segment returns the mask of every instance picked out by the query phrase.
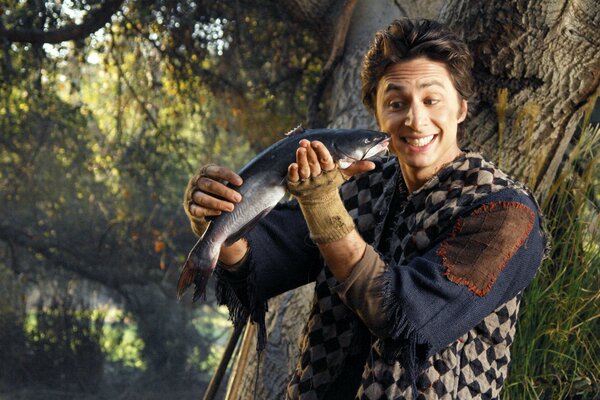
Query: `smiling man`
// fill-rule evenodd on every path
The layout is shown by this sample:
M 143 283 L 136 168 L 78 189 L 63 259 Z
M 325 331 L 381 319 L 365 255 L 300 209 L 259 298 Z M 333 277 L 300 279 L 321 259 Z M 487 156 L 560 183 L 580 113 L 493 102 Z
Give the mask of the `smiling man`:
M 521 293 L 531 281 L 543 257 L 545 245 L 537 204 L 526 188 L 503 173 L 479 154 L 460 149 L 457 138 L 459 126 L 466 119 L 472 94 L 471 59 L 467 46 L 438 22 L 400 20 L 378 33 L 362 64 L 363 102 L 373 113 L 381 130 L 390 135 L 391 158 L 360 162 L 340 171 L 325 147 L 319 142 L 300 141 L 295 161 L 288 169 L 288 188 L 299 203 L 279 206 L 243 239 L 221 250 L 217 284 L 218 299 L 227 305 L 238 323 L 249 317 L 263 325 L 266 299 L 307 282 L 316 280 L 314 305 L 307 323 L 296 370 L 286 392 L 290 399 L 345 399 L 420 398 L 435 399 L 498 398 L 507 373 Z M 188 184 L 184 204 L 195 232 L 201 234 L 207 223 L 204 217 L 234 210 L 240 195 L 217 181 L 224 180 L 239 185 L 242 179 L 226 167 L 208 166 Z
M 405 182 L 411 191 L 418 189 L 445 164 L 454 160 L 461 153 L 457 141 L 457 127 L 467 116 L 468 103 L 455 89 L 445 64 L 422 57 L 390 65 L 378 83 L 376 93 L 376 117 L 381 130 L 391 135 L 391 150 L 398 158 Z

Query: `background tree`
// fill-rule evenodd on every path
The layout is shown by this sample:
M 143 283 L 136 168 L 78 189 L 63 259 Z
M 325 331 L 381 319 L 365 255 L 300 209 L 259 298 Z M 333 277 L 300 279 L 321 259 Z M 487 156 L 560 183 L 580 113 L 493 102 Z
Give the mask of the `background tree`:
M 60 303 L 65 315 L 111 303 L 125 311 L 122 321 L 132 321 L 139 338 L 143 370 L 128 375 L 128 381 L 113 373 L 125 387 L 139 386 L 156 391 L 166 381 L 172 397 L 180 390 L 200 391 L 214 363 L 215 333 L 209 329 L 207 316 L 216 313 L 214 302 L 198 309 L 175 303 L 174 287 L 179 268 L 194 240 L 180 207 L 182 188 L 198 164 L 212 161 L 237 167 L 247 161 L 257 149 L 297 123 L 306 112 L 306 95 L 318 77 L 322 50 L 314 32 L 292 21 L 272 3 L 243 2 L 233 5 L 210 2 L 158 2 L 73 1 L 69 2 L 4 1 L 0 22 L 1 59 L 0 114 L 2 223 L 0 229 L 1 274 L 19 294 L 17 299 L 7 298 L 1 309 L 15 334 L 2 337 L 3 345 L 23 339 L 22 354 L 6 354 L 2 365 L 28 364 L 27 355 L 35 344 L 18 333 L 28 329 L 28 316 L 54 312 Z M 71 325 L 44 335 L 71 336 L 77 328 Z M 24 386 L 34 384 L 25 367 L 20 370 Z M 54 383 L 54 388 L 69 389 L 70 381 Z M 98 301 L 90 300 L 90 290 L 100 293 Z M 2 373 L 7 386 L 17 381 Z M 42 300 L 32 305 L 31 300 L 37 293 Z

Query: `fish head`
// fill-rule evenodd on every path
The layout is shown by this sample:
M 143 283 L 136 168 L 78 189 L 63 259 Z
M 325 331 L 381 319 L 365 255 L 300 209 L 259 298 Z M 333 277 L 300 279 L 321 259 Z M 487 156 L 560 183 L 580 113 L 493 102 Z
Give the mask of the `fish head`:
M 333 157 L 340 165 L 343 168 L 354 162 L 373 157 L 387 151 L 388 148 L 389 138 L 385 133 L 365 130 L 350 130 L 350 131 L 338 134 L 340 136 L 333 139 L 330 148 Z

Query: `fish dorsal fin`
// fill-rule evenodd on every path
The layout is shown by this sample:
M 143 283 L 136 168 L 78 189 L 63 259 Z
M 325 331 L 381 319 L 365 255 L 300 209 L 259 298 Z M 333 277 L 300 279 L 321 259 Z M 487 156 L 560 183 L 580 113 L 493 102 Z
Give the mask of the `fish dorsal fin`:
M 285 136 L 289 136 L 302 133 L 305 132 L 305 128 L 300 124 L 298 126 L 286 133 L 285 132 Z

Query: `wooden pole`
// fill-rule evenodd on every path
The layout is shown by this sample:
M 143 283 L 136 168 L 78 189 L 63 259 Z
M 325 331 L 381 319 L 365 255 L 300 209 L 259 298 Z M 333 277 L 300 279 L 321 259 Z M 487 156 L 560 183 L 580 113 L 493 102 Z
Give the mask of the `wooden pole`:
M 244 376 L 244 371 L 248 363 L 249 352 L 253 348 L 255 344 L 254 340 L 256 327 L 252 322 L 248 321 L 237 359 L 231 373 L 229 389 L 226 396 L 226 400 L 235 400 L 239 399 L 239 391 L 242 384 L 242 380 Z
M 240 327 L 236 328 L 235 327 L 229 339 L 220 362 L 212 378 L 204 395 L 203 400 L 213 400 L 215 397 L 228 365 L 240 337 L 244 329 L 244 325 Z

